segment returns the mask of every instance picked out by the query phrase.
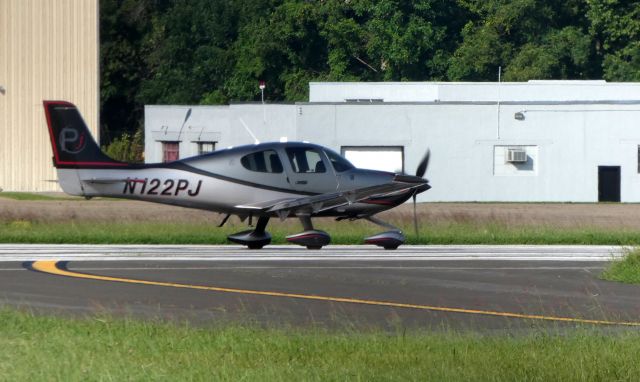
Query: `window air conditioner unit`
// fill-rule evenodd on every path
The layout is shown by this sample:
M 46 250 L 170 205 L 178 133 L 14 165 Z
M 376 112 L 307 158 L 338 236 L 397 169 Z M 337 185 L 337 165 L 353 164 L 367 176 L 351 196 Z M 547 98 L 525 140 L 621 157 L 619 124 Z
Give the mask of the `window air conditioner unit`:
M 506 162 L 511 163 L 526 163 L 527 161 L 527 155 L 526 150 L 519 148 L 509 148 L 507 151 L 507 155 Z

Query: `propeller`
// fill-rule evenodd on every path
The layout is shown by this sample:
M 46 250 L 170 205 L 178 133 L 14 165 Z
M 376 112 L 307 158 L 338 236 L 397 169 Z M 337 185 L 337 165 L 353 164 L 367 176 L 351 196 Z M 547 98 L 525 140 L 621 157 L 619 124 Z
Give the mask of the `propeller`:
M 426 172 L 427 167 L 428 167 L 430 156 L 430 151 L 428 148 L 425 154 L 419 164 L 416 170 L 416 176 L 419 177 L 423 177 Z
M 430 151 L 428 148 L 425 154 L 419 163 L 415 173 L 417 177 L 423 178 L 425 174 L 428 167 L 430 156 Z M 413 202 L 413 206 L 414 228 L 416 236 L 417 238 L 419 234 L 418 222 L 417 217 L 417 195 L 420 189 L 415 189 L 412 196 Z

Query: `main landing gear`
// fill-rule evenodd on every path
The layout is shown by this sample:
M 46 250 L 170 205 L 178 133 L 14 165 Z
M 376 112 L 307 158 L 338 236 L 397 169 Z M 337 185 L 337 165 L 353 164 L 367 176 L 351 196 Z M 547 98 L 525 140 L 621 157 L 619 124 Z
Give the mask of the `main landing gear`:
M 324 231 L 314 229 L 309 215 L 298 216 L 304 228 L 303 232 L 296 234 L 287 236 L 286 239 L 288 242 L 300 245 L 305 246 L 309 249 L 320 249 L 324 246 L 330 243 L 330 236 Z M 259 218 L 255 229 L 238 232 L 227 237 L 229 241 L 246 246 L 250 249 L 260 249 L 264 246 L 270 244 L 271 240 L 271 235 L 265 229 L 269 221 L 269 217 L 264 216 Z
M 270 244 L 271 240 L 271 235 L 265 231 L 266 226 L 269 220 L 269 216 L 264 216 L 259 218 L 255 229 L 243 231 L 235 234 L 230 235 L 226 238 L 232 242 L 247 246 L 250 249 L 260 249 L 264 246 Z
M 307 249 L 320 249 L 324 246 L 330 243 L 330 236 L 324 231 L 314 229 L 309 215 L 300 215 L 299 218 L 303 226 L 304 231 L 300 233 L 287 236 L 286 240 L 292 243 L 307 247 Z
M 399 246 L 405 242 L 405 238 L 401 231 L 396 227 L 372 216 L 365 218 L 374 224 L 390 229 L 390 230 L 365 238 L 364 241 L 367 244 L 372 244 L 383 247 L 386 250 L 396 250 Z

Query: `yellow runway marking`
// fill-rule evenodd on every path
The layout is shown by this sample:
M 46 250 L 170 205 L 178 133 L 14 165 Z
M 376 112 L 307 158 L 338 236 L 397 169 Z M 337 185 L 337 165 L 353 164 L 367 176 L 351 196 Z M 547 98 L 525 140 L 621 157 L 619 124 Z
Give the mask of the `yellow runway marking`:
M 80 273 L 58 268 L 58 261 L 35 261 L 31 266 L 34 270 L 50 274 L 76 278 L 147 285 L 199 290 L 262 296 L 281 297 L 310 300 L 356 304 L 432 311 L 454 313 L 458 313 L 524 319 L 552 321 L 587 324 L 633 326 L 640 326 L 640 322 L 599 320 L 540 315 L 523 314 L 517 313 L 445 307 L 382 301 L 347 298 L 289 293 L 228 288 L 174 283 L 123 278 Z

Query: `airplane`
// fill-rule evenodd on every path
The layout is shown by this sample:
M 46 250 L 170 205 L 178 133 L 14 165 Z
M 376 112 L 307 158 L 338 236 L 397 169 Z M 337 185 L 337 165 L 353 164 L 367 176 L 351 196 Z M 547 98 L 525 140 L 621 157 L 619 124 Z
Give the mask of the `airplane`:
M 393 208 L 413 197 L 416 229 L 415 210 L 416 195 L 431 188 L 427 179 L 423 178 L 429 162 L 429 150 L 419 164 L 415 176 L 355 168 L 349 161 L 332 150 L 319 145 L 303 142 L 275 142 L 254 144 L 225 149 L 166 163 L 136 164 L 114 160 L 102 152 L 93 138 L 76 106 L 66 101 L 43 101 L 53 153 L 53 162 L 57 172 L 59 184 L 65 193 L 90 198 L 99 196 L 140 200 L 206 210 L 225 214 L 219 228 L 234 214 L 244 221 L 248 218 L 251 228 L 253 217 L 258 218 L 255 227 L 228 236 L 229 241 L 254 249 L 259 249 L 271 243 L 271 236 L 265 229 L 270 219 L 298 217 L 305 231 L 285 237 L 288 242 L 312 249 L 319 249 L 330 243 L 330 234 L 313 228 L 312 218 L 326 216 L 342 220 L 365 219 L 389 230 L 363 239 L 366 244 L 373 244 L 388 249 L 395 249 L 406 241 L 401 230 L 375 217 L 377 213 Z

